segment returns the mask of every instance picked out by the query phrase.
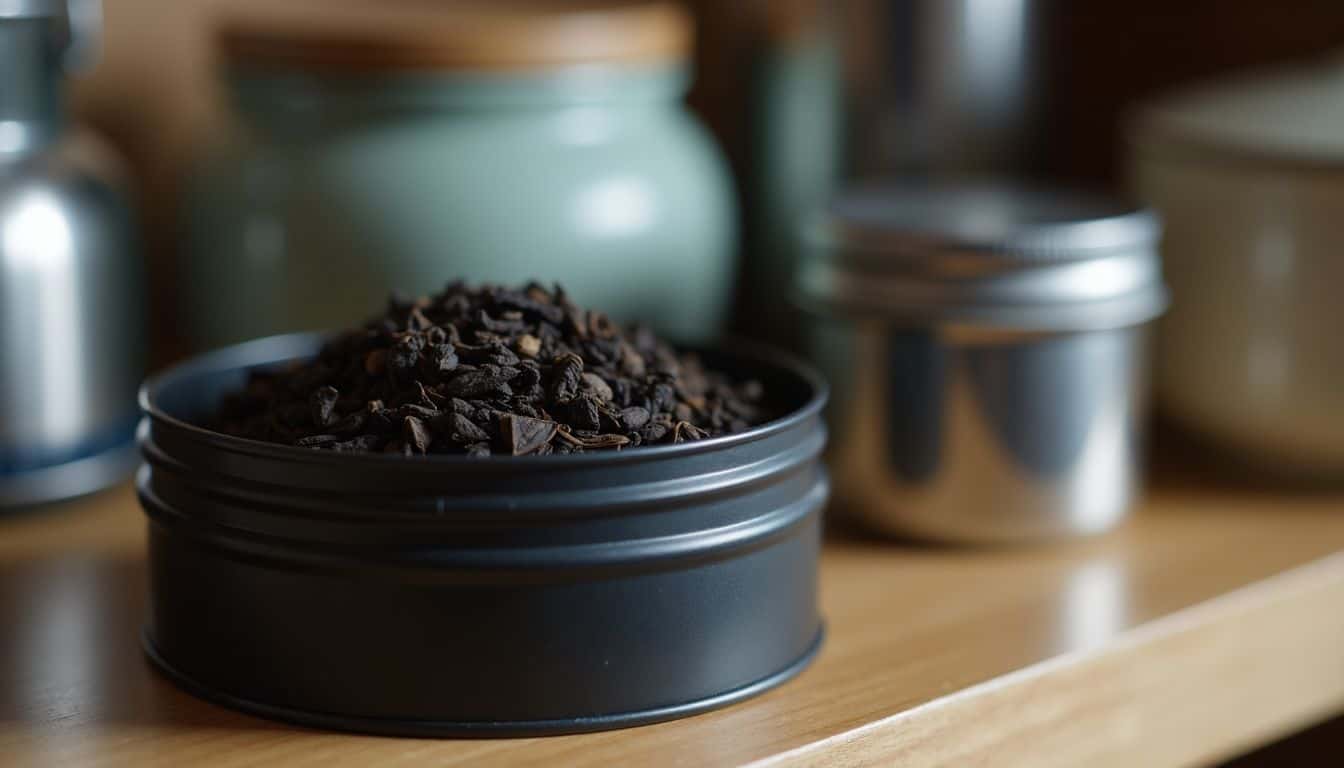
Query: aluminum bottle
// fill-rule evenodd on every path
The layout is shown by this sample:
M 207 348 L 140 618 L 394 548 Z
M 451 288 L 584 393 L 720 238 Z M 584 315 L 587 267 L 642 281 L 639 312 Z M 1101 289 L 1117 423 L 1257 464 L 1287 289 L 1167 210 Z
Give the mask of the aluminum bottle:
M 137 410 L 134 394 L 143 370 L 143 268 L 132 242 L 131 217 L 115 158 L 93 136 L 69 126 L 62 99 L 66 70 L 87 58 L 97 36 L 98 4 L 79 0 L 0 0 L 0 508 L 25 505 L 83 494 L 117 481 L 133 466 L 133 436 Z

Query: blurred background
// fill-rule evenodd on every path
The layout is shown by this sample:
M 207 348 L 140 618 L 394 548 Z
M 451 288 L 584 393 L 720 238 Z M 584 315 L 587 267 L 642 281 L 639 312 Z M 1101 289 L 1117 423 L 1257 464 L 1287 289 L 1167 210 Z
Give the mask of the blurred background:
M 133 463 L 134 392 L 144 372 L 193 353 L 274 333 L 343 327 L 378 311 L 390 293 L 424 294 L 459 276 L 477 282 L 561 281 L 577 300 L 691 345 L 744 335 L 809 354 L 833 385 L 832 425 L 842 466 L 865 465 L 879 443 L 896 457 L 837 480 L 842 492 L 879 473 L 898 487 L 960 486 L 959 471 L 983 476 L 977 433 L 955 434 L 952 395 L 970 385 L 1015 460 L 1036 474 L 1018 479 L 1024 508 L 1061 501 L 1088 531 L 1120 518 L 1139 483 L 1135 466 L 1153 378 L 1156 409 L 1236 467 L 1312 483 L 1344 476 L 1344 357 L 1335 287 L 1344 281 L 1344 9 L 1336 2 L 1097 0 L 753 0 L 746 2 L 320 0 L 15 0 L 0 7 L 0 224 L 4 225 L 0 424 L 0 504 L 18 503 L 101 487 Z M 965 464 L 932 465 L 940 446 L 965 439 Z M 1087 477 L 1106 478 L 1106 505 L 1084 500 Z M 954 340 L 947 330 L 969 324 L 992 334 Z M 58 468 L 88 460 L 105 468 L 75 476 Z M 894 414 L 873 436 L 871 413 Z
M 459 276 L 476 282 L 562 281 L 572 296 L 623 321 L 644 321 L 675 342 L 706 345 L 728 333 L 786 346 L 816 362 L 833 385 L 832 425 L 842 496 L 878 475 L 914 492 L 941 483 L 953 510 L 974 508 L 954 490 L 984 472 L 976 430 L 960 434 L 949 414 L 965 406 L 1000 424 L 1013 478 L 1025 509 L 1063 503 L 1079 532 L 1121 519 L 1134 493 L 1151 377 L 1157 411 L 1235 468 L 1311 484 L 1344 477 L 1344 349 L 1333 336 L 1343 319 L 1333 290 L 1344 281 L 1344 9 L 1336 2 L 1088 0 L 753 0 L 746 2 L 319 0 L 17 0 L 0 7 L 0 209 L 4 254 L 0 399 L 0 505 L 70 495 L 107 484 L 133 463 L 134 392 L 145 370 L 209 349 L 275 333 L 343 327 L 378 312 L 390 293 L 424 294 Z M 863 501 L 901 518 L 910 499 Z M 980 336 L 948 336 L 969 322 Z
M 1178 87 L 1271 66 L 1312 60 L 1344 46 L 1344 7 L 1331 0 L 1297 0 L 1288 7 L 1249 0 L 1089 0 L 1085 7 L 1060 0 L 815 0 L 750 0 L 730 3 L 693 2 L 695 78 L 687 100 L 725 153 L 744 220 L 735 258 L 772 236 L 759 179 L 790 171 L 760 167 L 771 161 L 799 166 L 821 186 L 830 170 L 823 156 L 830 148 L 812 144 L 771 158 L 761 139 L 788 142 L 787 131 L 835 132 L 836 171 L 852 177 L 919 168 L 938 173 L 1013 172 L 1041 179 L 1125 189 L 1124 120 L 1136 106 Z M 232 0 L 106 0 L 102 58 L 93 70 L 73 80 L 74 113 L 109 138 L 128 160 L 142 216 L 153 301 L 154 359 L 160 363 L 186 352 L 178 323 L 182 193 L 189 167 L 230 120 L 213 22 L 226 15 Z M 811 62 L 799 48 L 832 45 L 835 62 L 813 52 Z M 284 0 L 264 5 L 281 13 Z M 821 126 L 779 125 L 800 120 Z M 817 114 L 833 105 L 835 115 Z
M 1065 200 L 1079 188 L 1151 206 L 1163 221 L 1162 275 L 1175 300 L 1160 322 L 1154 365 L 1157 408 L 1238 457 L 1276 468 L 1277 474 L 1338 477 L 1343 470 L 1344 352 L 1328 332 L 1341 321 L 1329 288 L 1344 278 L 1336 253 L 1344 195 L 1344 9 L 1330 0 L 1300 0 L 1287 8 L 1251 1 L 1023 0 L 757 0 L 730 3 L 526 2 L 521 3 L 198 0 L 109 0 L 99 21 L 90 0 L 74 0 L 86 18 L 64 62 L 36 75 L 58 94 L 66 72 L 74 120 L 99 134 L 123 160 L 124 198 L 140 227 L 114 295 L 148 297 L 144 329 L 109 309 L 97 349 L 141 349 L 153 367 L 201 350 L 277 332 L 342 326 L 376 311 L 388 292 L 423 293 L 455 276 L 494 281 L 562 280 L 575 297 L 622 320 L 644 319 L 676 341 L 701 343 L 728 332 L 805 350 L 794 294 L 809 250 L 803 230 L 841 192 L 863 182 L 1032 184 Z M 62 380 L 116 379 L 122 386 L 105 399 L 124 402 L 141 369 L 79 360 L 51 357 L 42 370 L 77 370 Z M 109 434 L 135 418 L 133 409 L 88 418 L 87 433 Z M 51 379 L 13 379 L 11 403 L 39 398 Z M 1017 199 L 958 214 L 1002 219 Z M 15 466 L 70 454 L 59 446 Z M 1140 411 L 1143 393 L 1119 393 Z

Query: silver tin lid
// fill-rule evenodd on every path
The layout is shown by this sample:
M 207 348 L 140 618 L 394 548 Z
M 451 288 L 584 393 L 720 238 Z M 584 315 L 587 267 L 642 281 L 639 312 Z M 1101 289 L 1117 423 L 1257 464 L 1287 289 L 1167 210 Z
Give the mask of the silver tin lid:
M 840 196 L 825 214 L 810 223 L 805 236 L 809 247 L 798 277 L 799 296 L 806 306 L 833 312 L 874 314 L 919 322 L 961 321 L 1030 330 L 1111 327 L 1143 322 L 1161 313 L 1167 302 L 1156 246 L 1161 224 L 1152 212 L 1086 193 L 994 185 L 920 185 L 857 188 Z
M 0 0 L 0 19 L 47 18 L 45 17 L 65 16 L 67 12 L 66 7 L 67 0 Z
M 102 0 L 0 0 L 0 22 L 41 22 L 42 26 L 33 26 L 33 33 L 46 36 L 51 49 L 60 56 L 60 65 L 68 72 L 86 71 L 94 65 L 100 53 L 102 22 Z M 0 96 L 4 95 L 6 87 L 30 74 L 25 68 L 16 66 L 11 61 L 0 61 L 0 80 L 10 79 L 10 83 L 0 83 Z M 24 46 L 18 46 L 17 54 L 23 54 Z M 10 39 L 2 42 L 12 45 L 14 41 Z

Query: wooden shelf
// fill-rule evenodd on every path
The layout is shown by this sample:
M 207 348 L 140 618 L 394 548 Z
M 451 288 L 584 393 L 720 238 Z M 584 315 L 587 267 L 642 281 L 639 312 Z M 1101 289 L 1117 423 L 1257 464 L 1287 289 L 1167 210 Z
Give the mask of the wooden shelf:
M 1344 494 L 1293 495 L 1165 478 L 1126 528 L 1096 540 L 1046 548 L 972 551 L 905 547 L 832 537 L 824 554 L 822 596 L 830 636 L 819 660 L 799 678 L 764 696 L 718 712 L 672 723 L 583 736 L 487 741 L 403 740 L 308 731 L 233 713 L 180 692 L 146 665 L 136 640 L 144 605 L 143 522 L 129 487 L 0 525 L 0 763 L 26 765 L 366 765 L 371 763 L 457 765 L 893 765 L 1187 765 L 1233 755 L 1344 710 Z

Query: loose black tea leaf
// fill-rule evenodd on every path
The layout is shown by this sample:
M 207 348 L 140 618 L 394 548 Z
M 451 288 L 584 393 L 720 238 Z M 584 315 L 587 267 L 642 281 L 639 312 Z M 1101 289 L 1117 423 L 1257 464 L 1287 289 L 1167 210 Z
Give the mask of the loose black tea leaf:
M 383 442 L 382 437 L 375 435 L 362 435 L 350 440 L 327 444 L 323 447 L 340 452 L 375 452 L 381 449 Z
M 384 315 L 330 340 L 314 360 L 284 370 L 254 373 L 243 390 L 226 397 L 213 424 L 223 432 L 249 438 L 342 452 L 382 452 L 407 455 L 454 453 L 471 456 L 563 454 L 697 440 L 746 429 L 765 420 L 762 385 L 754 381 L 736 383 L 703 368 L 694 356 L 679 356 L 645 328 L 621 329 L 601 313 L 576 306 L 559 287 L 551 291 L 535 283 L 519 289 L 453 283 L 437 296 L 413 301 L 392 297 Z
M 406 416 L 403 421 L 403 438 L 406 444 L 412 448 L 415 453 L 423 454 L 427 453 L 432 439 L 429 431 L 424 422 L 414 416 Z
M 322 386 L 313 392 L 310 398 L 311 416 L 314 424 L 320 426 L 329 426 L 333 420 L 333 410 L 340 394 L 335 388 L 328 386 Z
M 708 435 L 705 431 L 695 426 L 688 421 L 678 421 L 673 432 L 673 442 L 681 442 L 687 440 L 697 440 L 702 439 Z
M 553 402 L 561 403 L 569 403 L 577 396 L 582 379 L 584 364 L 583 359 L 574 353 L 567 353 L 556 359 L 553 368 L 551 392 Z
M 524 455 L 536 452 L 551 441 L 557 430 L 557 423 L 532 417 L 504 414 L 500 417 L 500 432 L 506 436 L 507 446 L 512 455 Z
M 599 400 L 604 401 L 610 401 L 613 397 L 613 392 L 610 386 L 598 375 L 594 373 L 584 373 L 582 376 L 583 385 L 584 389 L 596 395 Z
M 522 334 L 516 341 L 517 349 L 520 354 L 530 358 L 534 358 L 539 354 L 541 346 L 540 339 L 529 334 Z
M 463 415 L 454 413 L 449 416 L 447 434 L 450 439 L 459 444 L 474 443 L 488 441 L 490 436 L 485 430 Z
M 443 392 L 450 397 L 470 398 L 498 394 L 508 395 L 507 379 L 498 374 L 486 370 L 462 371 L 443 385 Z
M 638 429 L 643 426 L 649 421 L 650 415 L 648 410 L 642 407 L 636 406 L 632 406 L 621 410 L 620 415 L 622 425 L 626 430 L 633 431 Z

